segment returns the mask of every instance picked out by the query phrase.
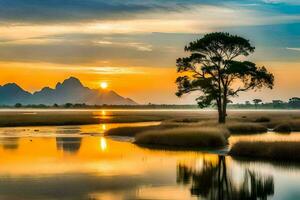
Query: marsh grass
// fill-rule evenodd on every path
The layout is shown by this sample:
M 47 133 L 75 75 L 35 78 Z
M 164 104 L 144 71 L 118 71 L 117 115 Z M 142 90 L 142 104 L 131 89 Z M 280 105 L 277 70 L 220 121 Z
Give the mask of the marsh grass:
M 207 148 L 207 147 L 211 148 L 222 147 L 227 144 L 227 139 L 229 136 L 227 129 L 220 127 L 208 127 L 204 128 L 204 127 L 199 128 L 189 127 L 185 127 L 183 128 L 179 128 L 167 129 L 159 131 L 155 130 L 150 130 L 137 135 L 135 139 L 137 144 L 146 145 L 160 145 L 178 147 L 186 147 L 193 148 L 191 147 Z
M 262 123 L 265 122 L 269 122 L 272 120 L 268 117 L 259 117 L 255 119 L 254 122 Z
M 41 110 L 23 109 L 25 110 L 3 111 L 0 112 L 0 127 L 29 126 L 68 125 L 83 125 L 90 124 L 113 123 L 131 123 L 140 122 L 161 121 L 162 125 L 165 124 L 177 126 L 177 125 L 184 126 L 217 126 L 217 112 L 213 111 L 201 111 L 197 112 L 187 111 L 178 111 L 174 110 L 161 112 L 156 110 L 128 111 L 121 111 L 115 110 L 109 111 L 105 111 L 105 115 L 102 114 L 101 110 L 86 110 L 82 111 L 72 110 Z M 260 131 L 254 131 L 254 124 L 261 125 L 273 129 L 279 124 L 286 123 L 291 126 L 292 131 L 300 131 L 300 112 L 296 111 L 264 111 L 262 116 L 262 111 L 229 111 L 227 123 L 232 132 L 236 134 L 236 132 L 248 134 L 253 133 L 258 133 L 264 129 L 259 128 Z M 262 121 L 268 121 L 262 118 L 269 118 L 270 122 L 261 122 Z M 237 129 L 239 126 L 248 127 L 248 128 Z M 253 123 L 256 120 L 260 122 Z M 237 124 L 245 124 L 237 126 Z
M 231 156 L 236 157 L 242 157 L 260 160 L 261 159 L 278 161 L 299 162 L 300 160 L 300 142 L 292 142 L 282 141 L 274 142 L 252 141 L 242 141 L 234 144 L 229 153 Z
M 230 122 L 226 124 L 226 126 L 230 132 L 230 133 L 235 134 L 252 134 L 263 133 L 267 132 L 267 127 L 263 125 L 255 123 L 245 122 Z
M 162 121 L 160 125 L 147 126 L 135 127 L 119 127 L 111 129 L 105 132 L 106 135 L 113 136 L 126 136 L 133 137 L 146 131 L 159 131 L 167 129 L 177 128 L 190 127 L 198 128 L 204 126 L 203 122 L 199 122 L 200 120 L 196 118 L 177 118 L 179 119 L 174 119 Z M 213 123 L 213 127 L 217 125 L 217 123 Z
M 160 121 L 165 120 L 170 118 L 170 116 L 166 114 L 158 115 L 160 114 L 142 113 L 136 113 L 108 112 L 104 115 L 98 111 L 32 111 L 27 111 L 5 112 L 0 112 L 0 127 L 5 127 L 28 126 L 43 126 L 58 125 L 56 126 L 65 125 L 86 125 L 90 124 L 111 123 L 128 123 L 143 122 Z
M 300 119 L 294 119 L 287 122 L 287 124 L 288 122 L 291 127 L 292 131 L 300 131 Z
M 273 130 L 275 131 L 273 132 L 284 133 L 290 133 L 292 130 L 291 126 L 289 125 L 291 124 L 283 123 L 285 124 L 280 124 L 276 126 Z
M 149 126 L 131 127 L 119 127 L 111 129 L 105 132 L 105 135 L 112 136 L 121 136 L 134 137 L 137 135 L 146 131 L 150 131 L 150 130 L 154 131 L 158 131 L 166 129 L 175 128 L 179 126 L 179 125 L 172 124 L 170 125 L 153 125 Z

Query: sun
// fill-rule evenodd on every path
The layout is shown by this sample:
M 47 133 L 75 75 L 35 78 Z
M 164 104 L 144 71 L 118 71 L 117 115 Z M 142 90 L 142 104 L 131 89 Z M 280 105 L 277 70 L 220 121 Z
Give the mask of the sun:
M 100 86 L 102 89 L 106 89 L 108 87 L 108 83 L 106 82 L 102 82 L 101 81 Z

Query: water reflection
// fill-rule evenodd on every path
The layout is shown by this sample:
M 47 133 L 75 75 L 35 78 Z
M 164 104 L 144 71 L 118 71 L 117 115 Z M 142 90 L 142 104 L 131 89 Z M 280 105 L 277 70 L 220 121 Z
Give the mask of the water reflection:
M 18 149 L 18 142 L 19 138 L 17 137 L 4 137 L 0 139 L 0 141 L 3 147 L 3 149 L 8 150 L 14 150 Z
M 56 138 L 57 149 L 60 150 L 65 151 L 63 152 L 75 153 L 79 151 L 81 144 L 81 140 L 83 140 L 79 137 L 60 137 Z
M 105 151 L 107 148 L 107 142 L 105 138 L 103 137 L 101 137 L 100 140 L 100 147 L 102 151 Z
M 69 126 L 65 127 L 57 127 L 56 133 L 59 134 L 77 134 L 81 133 L 81 127 L 79 126 Z
M 193 195 L 200 197 L 200 199 L 209 199 L 216 200 L 214 199 L 225 200 L 237 200 L 241 199 L 245 200 L 266 199 L 274 194 L 274 181 L 272 176 L 265 176 L 245 168 L 243 180 L 238 184 L 234 183 L 232 175 L 235 175 L 228 172 L 227 167 L 226 160 L 224 156 L 219 156 L 217 165 L 209 161 L 204 161 L 202 166 L 199 170 L 180 163 L 177 167 L 177 182 L 180 184 L 184 184 L 186 185 L 191 184 L 190 192 Z
M 64 200 L 75 199 L 107 199 L 111 200 L 128 199 L 149 199 L 156 200 L 166 199 L 170 200 L 219 199 L 229 200 L 242 199 L 250 200 L 259 199 L 300 199 L 300 170 L 299 166 L 286 165 L 285 167 L 279 167 L 271 163 L 266 163 L 236 160 L 229 157 L 224 157 L 197 151 L 156 150 L 139 147 L 132 143 L 119 140 L 117 141 L 102 135 L 102 124 L 101 125 L 54 127 L 32 127 L 8 129 L 0 131 L 0 199 L 60 199 Z M 107 124 L 107 129 L 118 126 L 114 124 Z

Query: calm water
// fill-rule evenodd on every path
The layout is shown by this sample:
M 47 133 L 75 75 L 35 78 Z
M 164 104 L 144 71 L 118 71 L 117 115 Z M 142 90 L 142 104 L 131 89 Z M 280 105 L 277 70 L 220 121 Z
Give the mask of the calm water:
M 152 150 L 136 146 L 126 139 L 104 137 L 103 132 L 109 128 L 121 126 L 121 124 L 103 124 L 99 125 L 51 127 L 34 127 L 0 128 L 0 199 L 89 199 L 117 200 L 122 199 L 179 199 L 264 199 L 300 199 L 300 166 L 274 164 L 259 162 L 240 161 L 207 153 L 195 152 Z M 262 135 L 252 136 L 237 136 L 230 139 L 231 143 L 245 139 L 300 140 L 299 133 L 288 135 L 280 135 L 272 133 Z M 122 124 L 127 126 L 148 125 L 154 123 L 136 123 L 134 124 Z

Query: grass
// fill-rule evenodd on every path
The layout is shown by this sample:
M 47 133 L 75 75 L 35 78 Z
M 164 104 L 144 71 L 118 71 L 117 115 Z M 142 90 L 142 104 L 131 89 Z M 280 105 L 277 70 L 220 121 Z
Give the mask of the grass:
M 292 130 L 291 126 L 289 124 L 285 123 L 284 124 L 280 124 L 278 125 L 274 128 L 274 132 L 283 133 L 290 133 Z
M 15 110 L 11 111 L 3 110 L 0 111 L 0 127 L 31 126 L 65 125 L 83 125 L 90 124 L 113 123 L 130 123 L 139 122 L 160 121 L 164 124 L 172 125 L 193 126 L 215 126 L 217 123 L 217 111 L 202 111 L 188 110 L 184 111 L 174 110 L 167 111 L 153 110 L 106 110 L 103 115 L 102 110 L 57 110 L 55 111 L 50 109 L 42 110 L 23 109 L 21 110 Z M 246 134 L 262 132 L 266 130 L 260 126 L 264 126 L 270 128 L 274 128 L 280 124 L 285 123 L 290 124 L 292 131 L 300 131 L 300 111 L 246 111 L 235 111 L 229 110 L 228 115 L 227 124 L 232 133 L 244 133 Z
M 142 133 L 136 136 L 136 143 L 142 145 L 160 145 L 178 147 L 186 147 L 190 148 L 194 147 L 201 148 L 205 148 L 222 147 L 227 145 L 227 138 L 229 137 L 229 133 L 226 129 L 219 127 L 209 127 L 203 128 L 186 127 L 180 128 L 167 129 L 159 131 L 155 130 L 150 130 Z
M 288 142 L 284 141 L 274 142 L 268 142 L 256 141 L 258 142 L 250 141 L 242 141 L 235 144 L 234 144 L 229 153 L 231 156 L 236 157 L 241 157 L 260 160 L 284 161 L 293 162 L 299 162 L 300 160 L 300 142 Z
M 104 116 L 101 111 L 92 110 L 88 111 L 78 111 L 74 110 L 66 111 L 34 111 L 27 110 L 23 111 L 0 111 L 0 127 L 6 127 L 29 126 L 45 126 L 58 125 L 56 126 L 65 125 L 85 125 L 90 124 L 113 123 L 129 123 L 142 122 L 159 121 L 166 120 L 170 118 L 170 116 L 166 114 L 162 114 L 146 112 L 129 113 L 123 112 L 106 112 Z
M 226 124 L 226 126 L 230 132 L 230 133 L 235 134 L 254 134 L 267 132 L 267 127 L 263 125 L 255 123 L 245 122 L 230 122 Z
M 263 122 L 269 122 L 272 120 L 268 117 L 260 117 L 256 119 L 255 118 L 254 122 L 262 123 Z
M 287 122 L 287 124 L 288 122 L 291 127 L 292 131 L 300 131 L 300 119 L 294 119 Z
M 121 127 L 113 128 L 105 132 L 105 135 L 114 136 L 121 136 L 134 137 L 137 135 L 146 131 L 152 130 L 153 131 L 160 131 L 166 129 L 176 128 L 180 126 L 179 125 L 173 124 L 166 124 L 164 125 L 153 125 L 149 126 L 131 127 Z
M 110 129 L 104 133 L 106 134 L 104 135 L 115 136 L 122 136 L 133 137 L 138 134 L 145 131 L 150 130 L 158 129 L 159 125 L 155 125 L 153 126 L 149 126 L 131 127 L 119 127 Z

